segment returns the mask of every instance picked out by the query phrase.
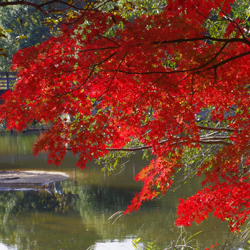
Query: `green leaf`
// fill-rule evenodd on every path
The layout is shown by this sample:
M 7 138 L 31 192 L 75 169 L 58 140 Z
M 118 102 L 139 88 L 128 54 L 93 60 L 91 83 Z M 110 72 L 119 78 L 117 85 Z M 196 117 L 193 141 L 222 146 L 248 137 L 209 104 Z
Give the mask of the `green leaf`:
M 195 236 L 201 233 L 202 232 L 204 232 L 202 230 L 198 232 L 189 237 L 187 240 L 188 241 L 191 239 Z

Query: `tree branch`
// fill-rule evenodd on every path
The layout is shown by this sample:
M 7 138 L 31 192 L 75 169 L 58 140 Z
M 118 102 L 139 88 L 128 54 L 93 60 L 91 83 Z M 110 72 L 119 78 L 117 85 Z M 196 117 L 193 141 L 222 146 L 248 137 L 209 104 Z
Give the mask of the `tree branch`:
M 230 132 L 234 132 L 235 130 L 230 128 L 218 127 L 216 128 L 212 127 L 198 126 L 197 127 L 203 130 L 207 130 L 211 131 L 209 130 L 216 131 L 221 131 Z
M 40 11 L 46 15 L 50 14 L 49 13 L 43 9 L 42 10 L 41 6 L 35 3 L 27 2 L 29 1 L 20 0 L 18 1 L 8 2 L 0 3 L 0 7 L 10 6 L 17 5 L 24 5 L 31 6 L 35 8 Z
M 234 144 L 231 142 L 226 141 L 219 139 L 214 138 L 210 139 L 203 139 L 195 141 L 194 142 L 194 143 L 205 144 L 223 144 L 228 146 Z M 114 151 L 131 152 L 144 150 L 152 148 L 152 146 L 141 146 L 143 147 L 127 148 L 107 148 L 106 150 L 110 151 Z M 180 142 L 173 143 L 172 145 L 181 143 L 184 141 L 180 141 Z M 167 141 L 163 141 L 158 144 L 162 144 L 166 142 Z M 226 139 L 228 139 L 227 137 Z
M 189 42 L 201 41 L 208 40 L 218 42 L 230 43 L 235 42 L 239 42 L 247 44 L 249 47 L 250 45 L 250 41 L 248 41 L 245 37 L 243 38 L 217 38 L 209 36 L 201 36 L 203 37 L 188 38 L 169 40 L 171 41 L 156 41 L 151 44 L 153 44 L 157 45 L 158 44 L 171 44 L 175 43 L 176 44 L 180 43 Z

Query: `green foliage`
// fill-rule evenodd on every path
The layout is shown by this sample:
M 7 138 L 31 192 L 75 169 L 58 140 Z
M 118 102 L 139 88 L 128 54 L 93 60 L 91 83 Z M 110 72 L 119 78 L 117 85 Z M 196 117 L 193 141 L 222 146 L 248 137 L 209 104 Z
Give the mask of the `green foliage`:
M 178 235 L 175 240 L 174 240 L 165 248 L 163 249 L 174 249 L 174 250 L 178 249 L 182 250 L 189 249 L 197 250 L 198 249 L 196 245 L 197 244 L 193 244 L 193 238 L 199 234 L 203 232 L 201 231 L 197 232 L 194 234 L 190 236 L 188 234 L 184 229 L 185 228 L 181 227 L 178 230 Z M 160 250 L 161 248 L 154 242 L 149 242 L 143 243 L 141 242 L 141 238 L 138 238 L 133 240 L 133 247 L 137 250 L 143 250 L 141 249 L 150 250 Z M 143 244 L 143 248 L 142 246 Z
M 149 242 L 145 244 L 145 249 L 148 250 L 160 250 L 160 248 L 153 242 Z M 140 243 L 140 240 L 142 239 L 138 238 L 132 241 L 133 243 L 133 247 L 138 250 L 142 250 Z
M 216 10 L 212 11 L 210 18 L 206 20 L 205 24 L 204 24 L 206 29 L 211 36 L 219 38 L 225 35 L 227 31 L 228 27 L 231 23 L 234 23 L 235 27 L 234 28 L 238 27 L 236 20 L 241 20 L 240 24 L 241 34 L 241 35 L 248 36 L 250 35 L 248 31 L 248 30 L 250 26 L 250 16 L 249 1 L 243 0 L 239 0 L 234 3 L 231 14 L 225 13 L 224 14 L 219 16 L 218 13 L 222 10 L 219 8 Z M 236 32 L 234 32 L 230 34 L 231 38 L 236 36 Z
M 0 62 L 0 71 L 9 71 L 11 67 L 11 63 L 13 55 L 20 49 L 26 47 L 35 46 L 41 43 L 46 40 L 52 35 L 49 27 L 44 24 L 43 21 L 45 17 L 41 12 L 36 11 L 35 12 L 33 8 L 25 6 L 13 6 L 8 6 L 0 8 L 0 56 L 2 56 Z
M 0 26 L 0 39 L 3 38 L 7 38 L 7 36 L 5 34 L 6 30 L 5 32 Z M 6 52 L 5 54 L 6 50 L 7 49 L 0 48 L 0 56 L 8 57 L 7 56 Z
M 143 15 L 152 15 L 159 14 L 164 8 L 167 4 L 167 1 L 155 0 L 139 0 L 133 1 L 119 0 L 121 1 L 117 1 L 114 11 L 115 14 L 119 14 L 126 19 L 133 18 Z
M 99 158 L 96 162 L 100 165 L 104 166 L 102 169 L 103 171 L 106 170 L 110 173 L 111 173 L 118 170 L 118 171 L 122 171 L 125 167 L 128 162 L 130 161 L 132 156 L 136 154 L 136 151 L 112 151 L 108 153 L 110 154 L 104 155 L 105 156 Z M 140 147 L 142 145 L 138 140 L 132 139 L 131 140 L 131 141 L 125 145 L 124 149 Z M 143 154 L 143 159 L 148 159 L 149 157 L 148 151 L 146 149 Z

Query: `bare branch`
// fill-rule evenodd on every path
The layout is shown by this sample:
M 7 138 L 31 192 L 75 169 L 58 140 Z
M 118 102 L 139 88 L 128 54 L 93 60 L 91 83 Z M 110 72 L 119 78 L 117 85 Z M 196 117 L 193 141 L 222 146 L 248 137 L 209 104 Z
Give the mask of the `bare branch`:
M 231 142 L 226 141 L 217 139 L 212 139 L 208 140 L 206 139 L 202 139 L 200 140 L 194 141 L 194 143 L 205 144 L 223 144 L 229 146 L 234 144 Z M 129 152 L 140 151 L 152 148 L 151 146 L 141 146 L 143 147 L 127 148 L 109 148 L 106 150 L 111 151 L 125 151 Z M 166 142 L 167 141 L 163 141 L 158 144 L 162 144 Z M 172 145 L 182 143 L 181 141 L 177 143 L 175 143 Z
M 162 44 L 160 45 L 169 44 L 177 44 L 187 42 L 203 41 L 206 40 L 218 42 L 227 43 L 232 43 L 239 42 L 247 44 L 249 47 L 250 45 L 250 41 L 249 41 L 245 38 L 217 38 L 209 36 L 200 36 L 202 37 L 189 38 L 177 39 L 166 41 L 156 41 L 151 44 Z
M 209 130 L 216 131 L 221 131 L 230 132 L 234 132 L 235 130 L 230 128 L 220 127 L 215 128 L 213 127 L 198 126 L 197 127 L 203 130 L 207 130 L 211 131 Z
M 40 11 L 46 15 L 50 14 L 45 10 L 41 8 L 41 6 L 35 3 L 27 2 L 29 1 L 20 0 L 19 1 L 7 2 L 3 2 L 5 3 L 0 2 L 0 6 L 2 7 L 16 5 L 24 5 L 31 6 L 35 8 Z

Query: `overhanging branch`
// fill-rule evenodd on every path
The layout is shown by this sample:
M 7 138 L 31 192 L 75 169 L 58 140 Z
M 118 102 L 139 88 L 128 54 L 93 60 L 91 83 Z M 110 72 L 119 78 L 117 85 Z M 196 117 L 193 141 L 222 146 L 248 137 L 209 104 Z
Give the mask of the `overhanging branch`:
M 221 131 L 224 132 L 222 131 L 227 132 L 234 132 L 235 130 L 230 128 L 218 127 L 210 127 L 200 126 L 196 126 L 199 128 L 203 130 L 205 130 L 212 131 L 210 130 L 215 131 Z
M 229 146 L 234 144 L 232 142 L 226 141 L 222 139 L 218 139 L 214 138 L 215 139 L 203 139 L 195 141 L 193 141 L 193 143 L 204 144 L 221 144 Z M 143 147 L 127 148 L 108 148 L 105 150 L 112 151 L 131 152 L 140 151 L 152 148 L 152 146 L 141 146 Z M 177 144 L 183 143 L 181 142 L 177 142 L 172 144 L 172 145 Z M 162 144 L 166 142 L 167 141 L 163 141 L 158 144 Z

